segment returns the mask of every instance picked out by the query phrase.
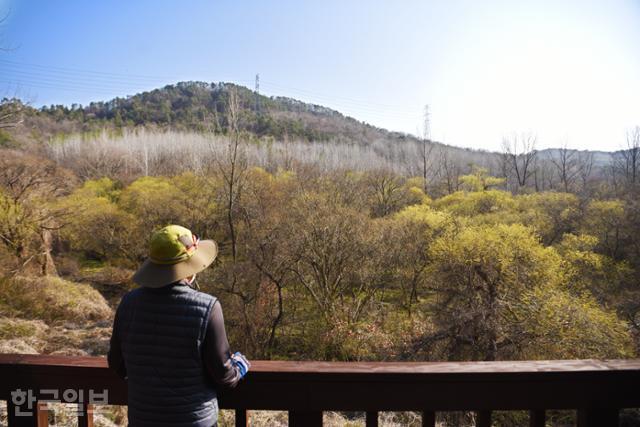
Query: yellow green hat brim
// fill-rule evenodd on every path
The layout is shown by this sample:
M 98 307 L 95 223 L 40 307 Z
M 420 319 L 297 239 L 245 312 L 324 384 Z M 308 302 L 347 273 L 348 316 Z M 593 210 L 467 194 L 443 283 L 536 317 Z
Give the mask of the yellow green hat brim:
M 190 258 L 175 264 L 157 264 L 148 259 L 140 267 L 133 277 L 134 282 L 142 286 L 153 288 L 161 287 L 191 276 L 202 271 L 211 265 L 217 256 L 218 252 L 217 244 L 212 240 L 203 240 L 198 243 L 197 248 Z

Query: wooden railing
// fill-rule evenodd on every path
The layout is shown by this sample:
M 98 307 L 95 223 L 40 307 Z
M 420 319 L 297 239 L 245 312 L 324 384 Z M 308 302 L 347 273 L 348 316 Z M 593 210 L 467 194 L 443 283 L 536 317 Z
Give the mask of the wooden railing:
M 219 407 L 236 410 L 236 426 L 247 426 L 247 409 L 289 411 L 289 425 L 310 427 L 322 425 L 322 410 L 366 412 L 366 426 L 377 426 L 379 411 L 422 411 L 423 426 L 435 426 L 435 411 L 476 411 L 478 426 L 490 426 L 492 410 L 529 410 L 531 426 L 544 426 L 546 409 L 574 409 L 578 411 L 578 426 L 617 427 L 619 408 L 640 408 L 640 359 L 632 360 L 575 360 L 553 361 L 407 363 L 362 363 L 254 361 L 250 372 L 235 389 L 220 391 Z M 82 392 L 83 399 L 77 398 L 74 403 L 79 402 L 79 427 L 92 426 L 92 405 L 101 404 L 127 405 L 127 385 L 109 369 L 104 358 L 24 355 L 0 355 L 0 400 L 6 400 L 10 426 L 44 426 L 47 420 L 45 399 L 52 400 L 52 390 L 58 390 L 58 400 L 68 401 Z M 17 390 L 33 393 L 33 409 L 29 412 L 26 400 L 15 399 Z M 31 415 L 16 416 L 16 409 Z M 107 400 L 102 400 L 105 389 Z

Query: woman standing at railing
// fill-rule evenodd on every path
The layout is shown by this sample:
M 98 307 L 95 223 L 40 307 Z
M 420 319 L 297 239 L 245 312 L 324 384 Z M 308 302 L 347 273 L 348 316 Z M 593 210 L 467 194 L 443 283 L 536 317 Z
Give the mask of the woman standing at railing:
M 220 303 L 217 299 L 196 289 L 195 275 L 209 266 L 217 256 L 217 244 L 211 240 L 200 240 L 186 228 L 172 224 L 157 231 L 151 236 L 149 257 L 132 278 L 142 286 L 126 294 L 117 308 L 108 358 L 109 366 L 127 380 L 128 386 L 129 425 L 134 427 L 169 426 L 210 427 L 217 424 L 218 411 L 216 385 L 232 387 L 245 375 L 251 365 L 241 353 L 230 354 Z

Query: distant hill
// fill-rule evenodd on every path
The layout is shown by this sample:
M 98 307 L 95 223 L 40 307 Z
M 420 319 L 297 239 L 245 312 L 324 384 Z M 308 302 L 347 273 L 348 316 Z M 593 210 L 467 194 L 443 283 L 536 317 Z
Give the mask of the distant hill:
M 74 105 L 70 106 L 56 105 L 42 107 L 36 114 L 70 124 L 74 124 L 82 130 L 86 130 L 107 125 L 116 127 L 149 126 L 194 131 L 212 130 L 223 133 L 227 126 L 227 105 L 230 89 L 235 88 L 239 97 L 241 110 L 240 125 L 243 130 L 260 137 L 301 139 L 309 141 L 324 141 L 331 140 L 364 143 L 379 139 L 400 140 L 414 137 L 378 128 L 346 116 L 335 110 L 285 97 L 269 97 L 258 94 L 244 87 L 229 83 L 182 82 L 124 98 L 117 98 L 104 102 L 93 102 L 86 106 Z
M 598 167 L 603 167 L 610 164 L 613 155 L 618 152 L 611 152 L 596 150 L 571 150 L 569 151 L 584 152 L 589 153 L 593 155 L 593 166 Z M 545 149 L 539 150 L 540 157 L 545 158 L 559 158 L 561 150 L 556 148 L 549 149 Z

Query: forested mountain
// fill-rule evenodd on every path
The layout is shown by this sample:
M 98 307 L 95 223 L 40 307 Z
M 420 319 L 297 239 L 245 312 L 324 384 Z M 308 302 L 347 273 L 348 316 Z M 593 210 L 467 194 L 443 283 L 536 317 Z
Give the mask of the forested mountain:
M 86 106 L 75 104 L 71 106 L 56 105 L 46 106 L 32 113 L 39 116 L 74 125 L 74 130 L 88 130 L 106 126 L 120 127 L 151 126 L 183 131 L 206 131 L 224 132 L 228 126 L 228 99 L 230 90 L 236 90 L 241 112 L 239 125 L 243 130 L 260 137 L 303 139 L 309 141 L 341 140 L 355 142 L 365 142 L 382 138 L 391 140 L 408 138 L 406 135 L 386 131 L 348 117 L 335 110 L 285 97 L 267 97 L 241 86 L 229 83 L 182 82 L 124 98 L 117 98 L 104 102 L 93 102 Z

